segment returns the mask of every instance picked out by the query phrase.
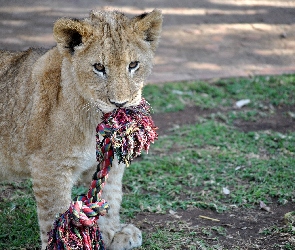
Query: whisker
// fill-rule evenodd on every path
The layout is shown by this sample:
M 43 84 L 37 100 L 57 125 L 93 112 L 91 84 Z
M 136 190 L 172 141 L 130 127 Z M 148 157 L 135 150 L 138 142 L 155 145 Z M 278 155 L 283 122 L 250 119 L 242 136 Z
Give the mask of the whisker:
M 98 100 L 91 99 L 90 101 L 82 106 L 81 109 L 86 111 L 87 112 L 91 111 L 92 110 L 98 113 L 103 112 L 103 109 L 106 109 L 107 111 L 108 107 L 107 104 L 102 101 Z

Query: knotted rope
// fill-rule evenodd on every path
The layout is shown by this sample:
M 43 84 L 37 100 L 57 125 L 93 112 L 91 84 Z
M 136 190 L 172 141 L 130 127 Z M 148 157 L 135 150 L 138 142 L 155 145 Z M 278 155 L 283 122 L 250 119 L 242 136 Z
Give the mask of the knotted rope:
M 79 196 L 71 203 L 69 209 L 55 220 L 52 230 L 48 233 L 49 238 L 46 250 L 69 250 L 73 249 L 86 250 L 103 250 L 104 246 L 97 222 L 100 215 L 103 216 L 108 212 L 109 206 L 106 201 L 101 198 L 102 191 L 111 168 L 114 155 L 117 156 L 119 163 L 123 162 L 128 166 L 134 158 L 141 154 L 142 149 L 148 151 L 150 144 L 154 142 L 157 138 L 156 128 L 151 118 L 149 106 L 143 98 L 138 106 L 117 109 L 110 113 L 104 115 L 101 122 L 96 129 L 96 158 L 98 162 L 97 169 L 93 176 L 93 179 L 87 194 Z M 101 141 L 100 137 L 104 138 Z

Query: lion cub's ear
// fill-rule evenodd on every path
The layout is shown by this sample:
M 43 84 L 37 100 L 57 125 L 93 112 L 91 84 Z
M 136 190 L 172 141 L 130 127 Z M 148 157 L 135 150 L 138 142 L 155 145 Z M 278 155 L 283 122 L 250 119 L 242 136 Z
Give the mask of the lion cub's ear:
M 61 18 L 55 22 L 53 30 L 54 37 L 58 44 L 58 48 L 63 52 L 68 52 L 72 54 L 73 54 L 77 46 L 79 46 L 83 44 L 92 34 L 92 29 L 90 25 L 84 22 L 77 19 Z
M 150 43 L 153 50 L 154 52 L 156 48 L 157 47 L 162 27 L 162 20 L 163 20 L 161 11 L 156 9 L 149 13 L 145 13 L 135 17 L 131 20 L 132 22 L 134 31 L 138 34 L 146 41 Z

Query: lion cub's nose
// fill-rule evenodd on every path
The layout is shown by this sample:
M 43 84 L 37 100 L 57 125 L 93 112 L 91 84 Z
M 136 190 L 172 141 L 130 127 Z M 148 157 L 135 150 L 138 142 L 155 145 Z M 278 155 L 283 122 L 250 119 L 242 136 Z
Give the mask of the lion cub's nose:
M 124 106 L 128 101 L 122 102 L 117 102 L 109 100 L 111 104 L 112 104 L 119 108 Z

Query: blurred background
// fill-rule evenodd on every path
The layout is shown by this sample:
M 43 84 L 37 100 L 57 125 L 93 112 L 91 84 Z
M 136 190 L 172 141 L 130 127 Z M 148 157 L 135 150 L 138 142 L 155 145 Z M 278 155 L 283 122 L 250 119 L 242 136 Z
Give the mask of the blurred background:
M 20 1 L 16 0 L 0 0 L 0 49 L 17 50 L 24 50 L 30 47 L 42 47 L 49 48 L 55 45 L 52 33 L 53 22 L 60 17 L 69 17 L 82 18 L 87 17 L 90 9 L 97 9 L 120 10 L 130 16 L 136 15 L 156 8 L 161 9 L 164 15 L 164 22 L 162 38 L 155 60 L 154 72 L 148 81 L 154 83 L 174 81 L 219 78 L 224 77 L 290 73 L 295 71 L 295 0 L 158 0 L 143 0 L 139 1 L 129 0 L 77 0 L 73 1 L 67 0 L 62 1 L 50 0 L 39 1 L 35 0 Z

